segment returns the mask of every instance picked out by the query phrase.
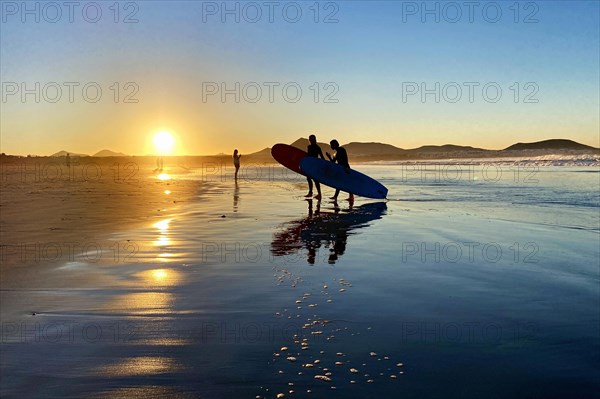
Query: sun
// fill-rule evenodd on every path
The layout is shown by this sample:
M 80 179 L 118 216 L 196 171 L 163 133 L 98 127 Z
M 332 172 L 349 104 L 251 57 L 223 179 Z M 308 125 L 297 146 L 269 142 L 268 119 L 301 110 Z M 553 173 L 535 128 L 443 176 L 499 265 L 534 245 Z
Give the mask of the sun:
M 175 141 L 175 140 L 172 134 L 166 131 L 162 131 L 155 134 L 153 138 L 154 147 L 159 154 L 164 155 L 169 155 L 172 153 Z

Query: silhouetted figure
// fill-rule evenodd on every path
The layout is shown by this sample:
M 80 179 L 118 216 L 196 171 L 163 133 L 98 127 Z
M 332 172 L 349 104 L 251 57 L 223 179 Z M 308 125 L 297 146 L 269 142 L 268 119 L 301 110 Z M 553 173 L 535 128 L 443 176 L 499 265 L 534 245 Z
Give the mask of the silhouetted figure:
M 240 154 L 238 154 L 238 150 L 236 148 L 233 153 L 233 161 L 235 168 L 235 180 L 237 180 L 237 178 L 240 166 L 240 159 L 242 155 Z
M 70 159 L 70 155 L 68 152 L 66 155 L 66 160 L 65 158 L 67 168 L 70 168 L 71 164 Z
M 346 149 L 340 146 L 337 140 L 333 139 L 335 140 L 331 140 L 330 145 L 333 150 L 336 151 L 335 155 L 332 157 L 327 151 L 326 154 L 330 161 L 336 162 L 343 167 L 348 175 L 350 172 L 350 167 L 347 153 Z M 335 195 L 330 199 L 337 200 L 340 190 L 336 189 Z M 348 201 L 354 201 L 354 197 L 352 193 L 349 193 Z
M 307 148 L 308 157 L 312 157 L 325 159 L 322 151 L 320 147 L 317 143 L 316 136 L 314 135 L 309 135 L 309 141 L 310 143 Z M 304 197 L 313 197 L 313 179 L 307 176 L 307 179 L 309 190 L 308 194 Z M 319 200 L 322 198 L 321 193 L 320 183 L 315 180 L 314 184 L 317 190 L 318 195 L 314 197 Z

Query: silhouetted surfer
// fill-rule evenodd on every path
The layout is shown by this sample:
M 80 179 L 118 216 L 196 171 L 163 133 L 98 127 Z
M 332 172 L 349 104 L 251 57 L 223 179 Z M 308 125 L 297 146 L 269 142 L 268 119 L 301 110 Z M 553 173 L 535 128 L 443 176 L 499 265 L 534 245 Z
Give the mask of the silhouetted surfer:
M 235 169 L 235 180 L 237 181 L 238 174 L 240 166 L 240 159 L 242 155 L 238 153 L 238 151 L 239 150 L 235 149 L 232 156 Z
M 313 157 L 318 158 L 319 156 L 324 159 L 323 153 L 320 147 L 317 143 L 316 136 L 314 135 L 309 135 L 309 141 L 310 143 L 307 148 L 307 152 L 309 157 Z M 309 193 L 304 197 L 312 197 L 313 193 L 313 179 L 307 176 L 307 180 L 309 188 Z M 315 198 L 320 201 L 321 197 L 321 192 L 320 183 L 315 180 L 314 183 L 316 187 L 318 194 Z
M 346 149 L 340 146 L 337 140 L 333 139 L 335 140 L 331 140 L 330 145 L 333 150 L 336 151 L 335 155 L 332 157 L 327 151 L 326 154 L 330 161 L 336 162 L 343 167 L 348 175 L 350 172 L 350 167 L 347 153 Z M 336 189 L 335 195 L 330 199 L 337 200 L 340 190 Z M 348 201 L 353 201 L 354 197 L 352 193 L 349 193 Z

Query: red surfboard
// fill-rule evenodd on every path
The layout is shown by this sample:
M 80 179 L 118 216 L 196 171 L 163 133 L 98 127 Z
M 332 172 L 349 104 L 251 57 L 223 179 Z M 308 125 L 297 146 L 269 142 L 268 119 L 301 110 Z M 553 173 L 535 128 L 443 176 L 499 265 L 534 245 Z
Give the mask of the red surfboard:
M 300 174 L 305 175 L 300 168 L 300 163 L 303 158 L 307 156 L 307 152 L 287 144 L 275 144 L 271 149 L 271 153 L 274 159 L 282 165 L 291 170 L 295 172 Z

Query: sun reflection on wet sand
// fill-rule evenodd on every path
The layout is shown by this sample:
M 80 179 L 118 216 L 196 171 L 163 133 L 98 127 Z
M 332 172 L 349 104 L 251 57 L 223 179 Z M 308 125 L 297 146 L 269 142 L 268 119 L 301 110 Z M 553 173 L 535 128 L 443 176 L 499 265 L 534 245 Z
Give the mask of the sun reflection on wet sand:
M 117 312 L 123 311 L 133 315 L 166 314 L 170 314 L 172 309 L 172 304 L 174 301 L 174 296 L 172 293 L 164 292 L 134 292 L 117 296 L 113 302 L 109 306 L 110 310 Z
M 147 386 L 125 387 L 117 388 L 104 392 L 93 398 L 101 399 L 105 398 L 116 399 L 146 398 L 151 397 L 185 398 L 189 397 L 189 396 L 173 388 L 151 385 Z
M 162 173 L 157 176 L 157 179 L 164 181 L 169 180 L 171 180 L 171 176 L 169 174 L 165 173 Z
M 171 219 L 166 219 L 161 221 L 160 221 L 153 224 L 153 227 L 157 228 L 163 234 L 167 232 L 169 228 L 169 224 L 171 221 Z
M 153 279 L 158 282 L 161 282 L 165 280 L 168 276 L 168 272 L 164 269 L 158 269 L 150 271 Z
M 161 287 L 170 286 L 174 286 L 178 284 L 180 280 L 180 272 L 172 269 L 161 268 L 157 269 L 147 270 L 136 274 L 136 277 L 138 277 L 148 286 L 156 286 Z
M 163 374 L 177 371 L 183 368 L 171 358 L 146 356 L 145 356 L 126 359 L 120 362 L 110 365 L 103 366 L 98 368 L 97 374 L 107 377 L 140 376 Z
M 153 227 L 159 230 L 160 234 L 153 242 L 153 246 L 164 248 L 172 245 L 172 241 L 167 235 L 169 231 L 171 219 L 164 219 L 153 224 Z M 175 255 L 168 253 L 159 253 L 155 259 L 161 262 L 168 262 L 170 257 L 171 258 Z
M 154 241 L 154 245 L 157 246 L 163 247 L 164 246 L 168 246 L 171 242 L 171 241 L 168 237 L 164 236 L 160 236 Z
M 150 291 L 146 292 L 134 292 L 123 295 L 117 296 L 109 307 L 114 311 L 125 310 L 129 313 L 136 315 L 145 314 L 162 314 L 171 312 L 174 299 L 174 294 L 167 292 L 159 292 Z M 178 285 L 181 279 L 181 273 L 177 270 L 166 268 L 154 268 L 156 269 L 144 270 L 134 275 L 138 280 L 140 285 L 147 289 L 170 287 Z M 161 256 L 169 254 L 161 254 Z
M 174 255 L 170 253 L 160 253 L 156 259 L 157 260 L 161 262 L 166 262 L 170 261 L 170 258 L 174 258 Z

